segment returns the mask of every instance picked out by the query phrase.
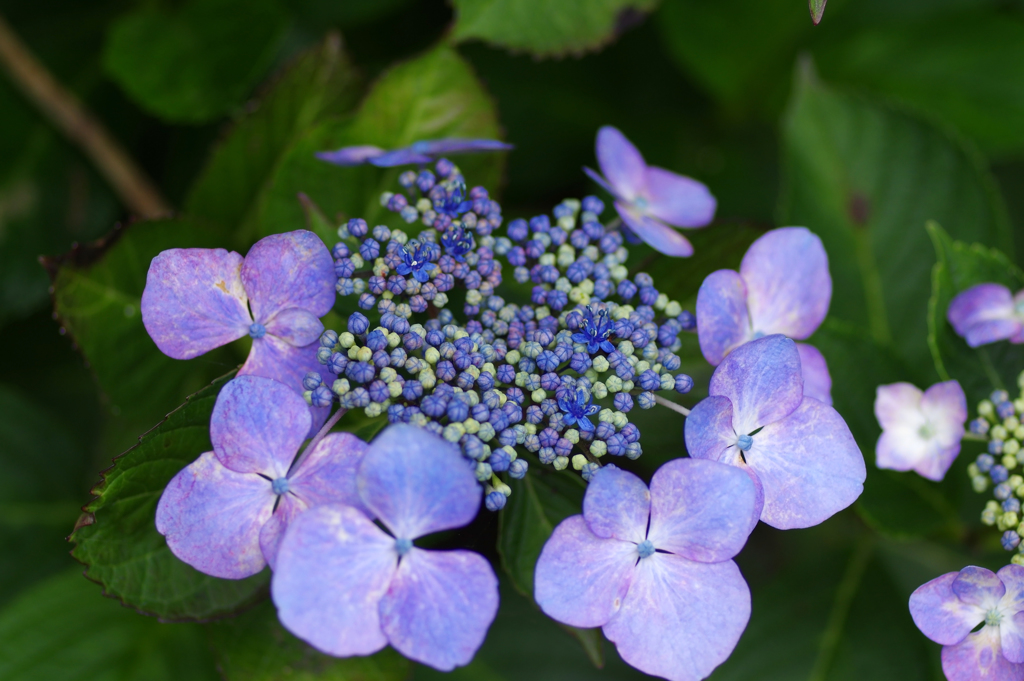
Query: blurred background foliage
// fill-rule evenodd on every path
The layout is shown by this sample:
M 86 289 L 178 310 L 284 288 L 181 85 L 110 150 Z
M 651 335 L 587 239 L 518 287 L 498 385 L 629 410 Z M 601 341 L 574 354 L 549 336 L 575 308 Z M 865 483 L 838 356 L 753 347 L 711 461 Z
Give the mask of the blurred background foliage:
M 186 363 L 159 354 L 142 327 L 138 306 L 150 258 L 167 247 L 248 247 L 263 235 L 308 226 L 328 241 L 339 218 L 385 219 L 375 197 L 395 182 L 397 171 L 332 168 L 311 158 L 314 150 L 364 142 L 390 147 L 442 136 L 501 137 L 517 145 L 509 155 L 458 159 L 470 183 L 489 185 L 501 198 L 507 219 L 548 211 L 560 199 L 595 192 L 579 167 L 592 164 L 596 128 L 616 124 L 654 163 L 701 179 L 720 200 L 715 225 L 693 235 L 697 255 L 678 262 L 635 247 L 634 267 L 654 274 L 658 288 L 691 306 L 704 275 L 737 264 L 749 243 L 770 227 L 802 223 L 822 236 L 836 286 L 829 318 L 812 340 L 830 361 L 834 399 L 870 462 L 867 489 L 856 506 L 815 529 L 782 533 L 760 526 L 738 560 L 754 591 L 753 620 L 734 654 L 713 679 L 942 679 L 937 649 L 912 627 L 905 600 L 919 583 L 969 563 L 998 567 L 1005 559 L 994 532 L 977 521 L 984 499 L 971 491 L 964 468 L 978 451 L 970 442 L 943 484 L 874 468 L 874 389 L 879 383 L 959 378 L 974 403 L 1001 381 L 1012 389 L 1024 358 L 1014 347 L 973 354 L 946 326 L 942 311 L 954 292 L 985 279 L 1021 286 L 1024 238 L 1024 3 L 1019 0 L 831 0 L 818 27 L 800 0 L 39 0 L 31 3 L 1 0 L 0 15 L 58 83 L 76 96 L 141 170 L 171 214 L 148 214 L 125 198 L 78 139 L 70 139 L 28 98 L 17 78 L 0 77 L 0 458 L 0 679 L 277 679 L 386 680 L 439 676 L 386 653 L 363 660 L 333 661 L 283 632 L 265 599 L 264 577 L 225 590 L 182 570 L 152 530 L 152 509 L 164 481 L 203 447 L 211 394 L 207 389 L 155 431 L 106 480 L 90 516 L 78 517 L 103 469 L 176 406 L 245 357 L 244 341 Z M 567 477 L 535 471 L 516 488 L 500 520 L 485 517 L 459 535 L 505 568 L 502 610 L 478 659 L 453 677 L 482 680 L 637 678 L 593 632 L 560 630 L 528 601 L 533 562 L 550 528 L 577 505 L 583 489 Z M 645 455 L 632 467 L 644 476 L 683 452 L 681 416 L 662 409 L 638 415 Z M 698 383 L 688 405 L 700 398 L 711 372 L 688 337 L 683 362 Z M 76 553 L 121 605 L 84 578 L 65 541 L 79 518 Z M 132 609 L 168 620 L 200 620 L 241 611 L 235 618 L 165 625 Z M 347 426 L 368 435 L 378 426 L 354 420 Z

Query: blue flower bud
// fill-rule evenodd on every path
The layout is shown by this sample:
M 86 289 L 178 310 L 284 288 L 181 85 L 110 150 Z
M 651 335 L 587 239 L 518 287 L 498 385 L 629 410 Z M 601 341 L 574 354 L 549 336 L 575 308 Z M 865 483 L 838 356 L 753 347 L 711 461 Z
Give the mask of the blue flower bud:
M 1021 539 L 1020 535 L 1014 530 L 1006 530 L 1002 536 L 1001 543 L 1003 548 L 1008 551 L 1012 551 L 1017 548 L 1020 543 Z
M 266 329 L 264 325 L 258 322 L 255 322 L 249 326 L 249 334 L 251 338 L 255 339 L 259 339 L 263 337 L 266 333 Z
M 1015 415 L 1015 409 L 1013 403 L 1009 401 L 1004 401 L 996 405 L 996 410 L 1000 418 L 1005 419 Z
M 319 408 L 328 407 L 333 403 L 334 395 L 328 386 L 322 384 L 312 391 L 311 397 L 312 405 Z
M 362 335 L 369 329 L 369 321 L 366 316 L 358 312 L 354 312 L 348 319 L 348 331 L 356 335 Z
M 382 403 L 390 398 L 390 394 L 387 385 L 384 381 L 378 379 L 373 381 L 366 387 L 371 400 L 377 403 Z
M 366 221 L 361 218 L 354 218 L 349 220 L 347 227 L 348 231 L 353 237 L 360 238 L 364 237 L 368 232 L 368 227 Z
M 589 482 L 595 473 L 600 469 L 600 464 L 589 462 L 584 464 L 581 470 L 581 475 L 585 481 Z
M 1004 512 L 1010 512 L 1019 513 L 1021 506 L 1020 501 L 1015 497 L 1012 496 L 1003 501 L 1001 507 Z
M 654 393 L 646 391 L 637 395 L 636 403 L 639 408 L 645 410 L 653 408 L 656 403 Z
M 583 211 L 592 213 L 596 216 L 598 216 L 604 211 L 604 204 L 597 196 L 590 196 L 584 197 L 581 203 L 581 207 Z
M 989 473 L 990 477 L 994 483 L 999 484 L 1005 482 L 1009 476 L 1008 470 L 1003 466 L 998 464 L 992 467 Z
M 510 477 L 514 479 L 521 479 L 525 477 L 528 469 L 528 462 L 523 459 L 518 458 L 509 464 L 508 472 Z
M 317 359 L 320 364 L 327 364 L 329 363 L 332 352 L 330 348 L 320 346 L 317 351 Z
M 488 462 L 494 472 L 503 472 L 509 469 L 509 467 L 512 462 L 511 456 L 509 454 L 504 448 L 500 448 L 493 451 L 488 458 Z
M 495 512 L 500 510 L 505 506 L 506 500 L 505 495 L 498 491 L 493 491 L 485 496 L 485 507 L 490 511 Z
M 978 469 L 981 473 L 988 473 L 995 463 L 994 457 L 988 454 L 983 453 L 977 457 L 976 462 Z
M 631 460 L 635 460 L 642 455 L 642 448 L 639 442 L 634 442 L 627 445 L 625 455 Z
M 694 384 L 693 379 L 689 376 L 685 374 L 680 374 L 675 377 L 675 390 L 677 393 L 684 394 L 689 393 Z
M 376 373 L 375 367 L 365 362 L 350 362 L 346 368 L 345 375 L 350 379 L 358 383 L 366 383 L 372 380 Z
M 541 447 L 538 452 L 538 456 L 542 464 L 549 465 L 553 463 L 556 457 L 556 455 L 553 447 Z
M 993 455 L 1001 455 L 1003 450 L 1004 441 L 998 440 L 991 440 L 988 444 L 988 452 Z
M 388 406 L 387 415 L 389 422 L 393 424 L 403 422 L 404 420 L 406 408 L 398 404 Z
M 688 310 L 684 310 L 677 318 L 683 330 L 694 331 L 697 327 L 697 321 L 695 316 Z
M 316 372 L 309 372 L 305 374 L 302 383 L 305 390 L 314 390 L 322 384 L 322 378 L 320 374 Z
M 469 416 L 469 406 L 460 400 L 452 400 L 449 404 L 447 410 L 447 417 L 452 422 L 461 422 L 466 420 Z

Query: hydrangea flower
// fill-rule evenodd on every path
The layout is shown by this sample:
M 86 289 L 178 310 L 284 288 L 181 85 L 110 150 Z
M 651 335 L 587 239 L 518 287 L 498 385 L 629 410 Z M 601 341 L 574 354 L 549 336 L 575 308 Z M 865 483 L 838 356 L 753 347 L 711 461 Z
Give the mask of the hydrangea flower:
M 950 303 L 947 313 L 947 317 L 957 334 L 964 338 L 971 348 L 1007 339 L 1016 344 L 1024 343 L 1024 289 L 1014 295 L 1007 287 L 993 283 L 982 283 L 957 294 Z
M 324 652 L 340 657 L 371 654 L 389 644 L 407 657 L 445 672 L 468 663 L 482 643 L 498 607 L 497 580 L 487 560 L 471 551 L 429 551 L 414 547 L 413 541 L 425 535 L 464 526 L 473 520 L 480 506 L 482 493 L 473 471 L 455 446 L 421 429 L 407 425 L 391 425 L 370 444 L 357 473 L 356 482 L 361 503 L 389 530 L 384 532 L 356 507 L 341 505 L 320 506 L 296 518 L 281 543 L 271 591 L 281 621 L 291 632 Z
M 729 352 L 746 342 L 771 334 L 782 334 L 797 340 L 806 339 L 816 331 L 828 312 L 832 291 L 827 255 L 820 239 L 804 227 L 785 227 L 769 231 L 754 242 L 744 256 L 739 271 L 720 269 L 707 277 L 699 288 L 696 307 L 698 337 L 703 356 L 714 366 L 718 366 Z M 798 344 L 806 394 L 831 405 L 831 380 L 824 357 L 814 346 Z
M 668 170 L 647 165 L 639 151 L 618 129 L 605 125 L 597 132 L 596 153 L 603 177 L 589 168 L 584 168 L 585 172 L 615 198 L 615 208 L 624 223 L 638 236 L 655 249 L 668 255 L 685 257 L 693 254 L 693 248 L 689 241 L 673 227 L 690 228 L 702 227 L 710 223 L 714 215 L 717 203 L 704 184 Z
M 749 530 L 748 518 L 755 512 L 755 489 L 750 477 L 731 467 L 707 460 L 677 459 L 662 466 L 654 475 L 649 489 L 637 476 L 609 465 L 593 473 L 583 503 L 583 514 L 567 518 L 555 530 L 543 548 L 535 569 L 535 600 L 544 612 L 554 619 L 575 627 L 601 627 L 626 662 L 646 673 L 678 681 L 696 681 L 706 677 L 731 654 L 750 616 L 750 592 L 736 564 L 731 560 L 744 546 Z
M 174 359 L 190 359 L 248 335 L 253 339 L 251 351 L 238 375 L 254 375 L 273 379 L 299 390 L 305 373 L 322 369 L 316 358 L 318 339 L 324 328 L 319 319 L 333 308 L 335 275 L 331 255 L 320 239 L 310 231 L 300 230 L 269 236 L 255 243 L 246 256 L 220 249 L 170 249 L 159 254 L 150 265 L 141 302 L 142 319 L 149 334 L 161 351 Z M 322 423 L 328 411 L 317 410 L 317 421 Z
M 969 566 L 958 572 L 947 573 L 921 586 L 911 595 L 909 607 L 915 624 L 928 638 L 942 645 L 942 667 L 948 681 L 1015 681 L 1024 677 L 1024 567 L 1009 564 L 995 573 L 984 568 Z
M 318 159 L 340 166 L 352 166 L 367 163 L 380 167 L 391 167 L 410 164 L 428 164 L 440 155 L 476 152 L 499 151 L 511 150 L 514 146 L 497 140 L 479 139 L 441 139 L 415 142 L 408 147 L 388 151 L 372 145 L 362 145 L 346 147 L 333 151 L 319 152 L 315 154 Z
M 587 353 L 593 355 L 600 351 L 610 353 L 615 351 L 615 346 L 608 340 L 614 328 L 612 322 L 608 317 L 607 311 L 601 308 L 595 316 L 592 308 L 588 306 L 582 315 L 578 331 L 571 336 L 573 343 L 585 343 Z
M 878 467 L 902 471 L 913 470 L 925 478 L 941 481 L 960 450 L 967 414 L 966 396 L 958 382 L 953 380 L 935 384 L 923 392 L 907 382 L 878 386 L 874 410 L 883 432 L 878 441 L 876 452 Z
M 210 422 L 213 451 L 205 453 L 177 474 L 166 487 L 157 506 L 156 525 L 176 557 L 205 573 L 221 578 L 240 579 L 259 572 L 268 563 L 273 567 L 280 539 L 290 522 L 308 508 L 327 503 L 360 504 L 355 485 L 355 472 L 367 445 L 349 433 L 328 433 L 294 466 L 293 461 L 310 428 L 311 415 L 303 399 L 292 388 L 267 378 L 244 376 L 230 381 L 219 393 Z
M 685 441 L 689 455 L 736 465 L 751 474 L 763 501 L 756 510 L 761 520 L 781 530 L 814 526 L 853 503 L 862 491 L 867 471 L 860 451 L 843 418 L 832 407 L 804 394 L 800 360 L 795 341 L 778 334 L 748 342 L 731 352 L 716 369 L 709 384 L 709 397 L 697 404 L 685 421 Z

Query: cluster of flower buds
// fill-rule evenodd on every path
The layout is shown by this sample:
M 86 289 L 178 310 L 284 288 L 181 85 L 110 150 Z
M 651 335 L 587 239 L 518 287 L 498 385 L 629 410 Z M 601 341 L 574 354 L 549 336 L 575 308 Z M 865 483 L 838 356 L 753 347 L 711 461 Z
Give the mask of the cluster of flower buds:
M 1021 416 L 1024 412 L 1024 396 L 1011 401 L 1008 393 L 1004 390 L 995 390 L 988 399 L 980 401 L 977 411 L 979 416 L 970 422 L 969 429 L 973 436 L 987 439 L 988 451 L 979 455 L 968 468 L 974 489 L 978 492 L 984 492 L 992 487 L 995 499 L 988 502 L 982 514 L 982 520 L 986 525 L 995 526 L 1003 532 L 1001 543 L 1006 550 L 1024 549 L 1021 540 L 1024 530 L 1021 526 L 1021 501 L 1024 497 L 1024 477 L 1020 473 L 1021 443 L 1024 439 L 1024 425 L 1021 421 Z M 1013 556 L 1012 562 L 1024 566 L 1024 552 Z M 1024 389 L 1024 372 L 1018 378 L 1018 384 Z
M 642 454 L 639 429 L 626 416 L 635 406 L 647 410 L 655 405 L 657 391 L 689 392 L 694 381 L 679 371 L 679 333 L 696 328 L 694 316 L 657 290 L 649 274 L 629 275 L 621 232 L 608 230 L 598 221 L 604 206 L 596 197 L 561 202 L 552 214 L 510 221 L 504 237 L 493 234 L 502 223 L 501 208 L 481 186 L 468 191 L 457 168 L 443 158 L 430 170 L 404 172 L 398 180 L 405 193 L 383 193 L 381 203 L 409 223 L 420 220 L 426 228 L 414 235 L 354 218 L 338 229 L 340 240 L 333 249 L 339 296 L 357 295 L 361 311 L 350 315 L 345 331 L 326 330 L 321 338 L 318 360 L 335 379 L 329 386 L 321 373 L 310 372 L 302 382 L 308 402 L 319 407 L 363 408 L 370 418 L 386 413 L 390 421 L 422 426 L 458 445 L 465 456 L 475 462 L 477 479 L 487 485 L 486 506 L 493 511 L 503 507 L 510 490 L 497 473 L 520 479 L 529 465 L 516 454 L 519 446 L 560 471 L 571 465 L 589 480 L 605 455 L 636 458 Z M 504 264 L 518 284 L 532 284 L 527 304 L 515 304 L 499 294 Z M 463 303 L 459 320 L 451 310 L 449 294 Z

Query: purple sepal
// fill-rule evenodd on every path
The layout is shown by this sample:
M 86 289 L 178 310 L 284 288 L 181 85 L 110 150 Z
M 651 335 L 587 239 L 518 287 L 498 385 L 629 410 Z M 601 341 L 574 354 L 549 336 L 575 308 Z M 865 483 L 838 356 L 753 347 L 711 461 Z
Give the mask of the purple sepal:
M 276 566 L 276 559 L 280 544 L 288 527 L 297 516 L 308 509 L 308 504 L 291 494 L 285 494 L 280 497 L 272 515 L 262 527 L 259 536 L 259 544 L 264 557 L 273 570 Z
M 698 337 L 701 350 L 706 360 L 714 366 L 719 365 L 731 349 L 753 339 L 746 303 L 747 292 L 745 283 L 739 273 L 732 270 L 717 270 L 704 279 L 698 291 L 696 306 Z
M 648 215 L 642 213 L 633 207 L 617 200 L 614 205 L 616 210 L 625 224 L 641 239 L 657 251 L 673 257 L 687 257 L 693 254 L 693 248 L 688 239 L 671 227 Z
M 333 375 L 327 373 L 326 368 L 317 361 L 316 354 L 319 345 L 317 341 L 303 347 L 295 347 L 269 334 L 261 338 L 253 340 L 253 346 L 247 359 L 238 372 L 239 377 L 246 376 L 265 377 L 293 388 L 297 397 L 302 386 L 302 380 L 306 373 L 313 371 L 320 373 L 329 385 L 333 380 Z M 326 420 L 330 414 L 331 409 L 314 407 L 308 405 L 299 397 L 312 417 L 308 433 L 311 437 Z
M 814 347 L 805 343 L 796 343 L 799 354 L 801 365 L 801 373 L 803 381 L 803 395 L 813 398 L 829 406 L 833 404 L 831 395 L 832 381 L 825 359 L 821 352 Z
M 982 608 L 962 602 L 952 590 L 952 585 L 960 573 L 951 572 L 934 579 L 919 587 L 911 595 L 909 605 L 911 615 L 918 628 L 930 639 L 942 645 L 955 645 L 961 641 L 980 623 L 985 620 L 985 613 Z
M 335 280 L 333 260 L 328 250 L 319 237 L 307 230 L 297 230 L 289 233 L 270 235 L 255 243 L 246 256 L 241 269 L 241 278 L 249 298 L 254 320 L 270 328 L 279 312 L 292 308 L 306 310 L 318 318 L 327 314 L 334 305 L 336 294 L 334 288 Z
M 1002 650 L 998 628 L 986 626 L 977 632 L 971 633 L 958 644 L 943 647 L 941 656 L 943 671 L 948 681 L 1013 681 L 1024 677 L 1024 665 L 1011 662 L 1005 657 Z
M 432 157 L 428 155 L 414 151 L 410 148 L 405 148 L 387 152 L 378 156 L 368 159 L 369 164 L 379 167 L 392 167 L 410 164 L 426 164 L 432 162 Z
M 601 171 L 611 187 L 616 198 L 631 202 L 644 190 L 646 165 L 642 156 L 635 146 L 617 129 L 611 126 L 605 126 L 599 129 L 596 141 L 596 154 Z
M 651 495 L 647 487 L 636 475 L 613 466 L 605 466 L 597 471 L 590 480 L 583 504 L 583 514 L 592 532 L 600 538 L 614 538 L 635 543 L 643 541 L 646 535 L 651 505 Z
M 923 393 L 913 385 L 905 383 L 878 386 L 874 410 L 883 431 L 876 446 L 876 462 L 878 467 L 902 471 L 913 470 L 924 477 L 933 480 L 942 480 L 960 450 L 967 414 L 966 396 L 957 381 L 937 383 Z
M 647 167 L 645 175 L 645 191 L 650 215 L 657 219 L 675 227 L 692 228 L 703 227 L 711 222 L 717 207 L 717 201 L 704 184 L 691 178 L 657 167 Z
M 799 355 L 795 342 L 780 335 L 773 335 L 747 343 L 732 351 L 715 370 L 709 385 L 709 395 L 727 397 L 733 406 L 733 427 L 737 435 L 746 434 L 783 418 L 794 411 L 803 399 L 803 387 Z
M 963 291 L 953 298 L 947 311 L 947 317 L 957 334 L 965 338 L 969 346 L 975 347 L 1002 340 L 1010 339 L 1021 332 L 1022 323 L 1015 313 L 1015 305 L 1017 301 L 1007 287 L 993 283 L 982 283 Z
M 373 517 L 369 510 L 363 505 L 357 489 L 356 477 L 361 462 L 369 445 L 351 433 L 328 433 L 305 457 L 289 478 L 289 487 L 292 494 L 311 506 L 325 505 L 335 503 L 355 507 L 369 517 Z
M 368 161 L 373 158 L 383 155 L 386 151 L 378 147 L 370 145 L 360 145 L 356 146 L 345 147 L 334 151 L 316 152 L 315 157 L 323 161 L 340 166 L 351 166 L 360 165 Z

